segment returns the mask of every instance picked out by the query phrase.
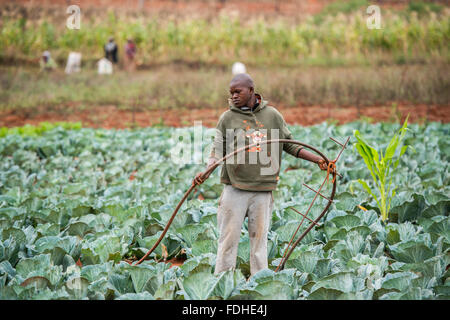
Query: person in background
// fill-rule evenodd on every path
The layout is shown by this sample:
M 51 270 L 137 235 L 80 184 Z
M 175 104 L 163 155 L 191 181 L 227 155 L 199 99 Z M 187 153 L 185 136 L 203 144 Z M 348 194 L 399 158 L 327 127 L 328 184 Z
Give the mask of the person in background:
M 127 38 L 127 43 L 125 47 L 126 67 L 128 71 L 134 71 L 135 69 L 135 60 L 134 62 L 136 51 L 136 46 L 134 42 L 131 38 Z
M 44 71 L 50 71 L 56 68 L 57 66 L 55 62 L 51 57 L 51 56 L 50 52 L 46 50 L 47 51 L 44 51 L 40 60 L 40 66 L 41 72 Z
M 113 38 L 114 37 L 110 37 L 108 42 L 104 47 L 105 54 L 105 58 L 106 58 L 114 64 L 118 62 L 118 55 L 117 57 L 118 51 L 118 47 Z

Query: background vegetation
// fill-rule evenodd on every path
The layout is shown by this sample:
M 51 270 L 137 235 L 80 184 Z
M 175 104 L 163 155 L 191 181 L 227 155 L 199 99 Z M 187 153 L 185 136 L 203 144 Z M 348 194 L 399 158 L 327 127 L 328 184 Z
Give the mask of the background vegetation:
M 307 65 L 318 65 L 322 66 L 414 62 L 449 61 L 450 20 L 448 7 L 433 11 L 416 5 L 400 11 L 382 10 L 381 29 L 368 29 L 366 23 L 367 18 L 365 1 L 354 1 L 343 5 L 331 4 L 318 15 L 306 17 L 298 21 L 290 21 L 282 18 L 268 19 L 257 17 L 246 20 L 226 15 L 209 18 L 171 17 L 163 19 L 142 14 L 126 15 L 111 11 L 104 11 L 97 15 L 83 14 L 81 30 L 68 30 L 60 14 L 40 16 L 35 17 L 13 9 L 5 11 L 2 17 L 0 39 L 0 59 L 25 60 L 39 56 L 42 51 L 51 50 L 57 59 L 64 62 L 70 51 L 81 51 L 85 61 L 97 61 L 103 54 L 102 46 L 110 36 L 114 36 L 122 48 L 128 36 L 134 38 L 139 48 L 139 63 L 145 65 L 182 61 L 209 64 L 228 65 L 237 60 L 242 60 L 253 66 L 276 65 L 292 66 Z
M 232 63 L 239 60 L 245 63 L 250 74 L 255 78 L 259 91 L 273 104 L 286 106 L 311 105 L 363 106 L 368 105 L 389 105 L 395 102 L 406 102 L 416 104 L 449 105 L 449 77 L 450 9 L 444 5 L 412 2 L 402 9 L 382 8 L 382 29 L 368 29 L 366 25 L 368 1 L 353 0 L 332 2 L 316 15 L 282 16 L 254 16 L 244 19 L 241 15 L 229 14 L 191 16 L 187 14 L 167 14 L 153 15 L 146 12 L 92 8 L 83 9 L 81 30 L 68 30 L 65 25 L 67 16 L 52 7 L 35 8 L 11 4 L 3 5 L 0 11 L 0 110 L 79 104 L 88 107 L 92 105 L 113 105 L 127 109 L 221 108 L 225 107 Z M 119 45 L 119 65 L 111 77 L 103 77 L 96 75 L 96 63 L 103 55 L 103 46 L 109 36 L 114 36 Z M 132 74 L 122 71 L 123 47 L 128 36 L 134 38 L 138 47 L 137 61 L 138 71 Z M 63 71 L 69 51 L 78 51 L 83 54 L 82 73 L 68 76 Z M 59 67 L 51 74 L 37 72 L 38 61 L 43 50 L 50 50 Z

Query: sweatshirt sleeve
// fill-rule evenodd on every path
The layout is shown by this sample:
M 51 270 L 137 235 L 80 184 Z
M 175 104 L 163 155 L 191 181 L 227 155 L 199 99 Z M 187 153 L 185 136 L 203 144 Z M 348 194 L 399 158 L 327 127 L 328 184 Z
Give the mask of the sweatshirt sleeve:
M 224 115 L 223 113 L 221 117 L 220 117 L 216 127 L 216 130 L 213 142 L 211 148 L 210 156 L 207 164 L 208 166 L 212 164 L 226 155 L 225 153 L 226 149 L 225 148 L 226 144 L 225 137 L 225 129 L 223 125 L 223 119 Z
M 302 147 L 298 145 L 288 143 L 284 143 L 283 146 L 283 150 L 288 153 L 295 157 L 299 157 L 298 156 L 299 151 L 304 147 Z M 280 114 L 282 122 L 281 129 L 282 135 L 282 139 L 291 139 L 292 141 L 293 137 L 292 134 L 288 128 L 286 123 L 284 119 Z

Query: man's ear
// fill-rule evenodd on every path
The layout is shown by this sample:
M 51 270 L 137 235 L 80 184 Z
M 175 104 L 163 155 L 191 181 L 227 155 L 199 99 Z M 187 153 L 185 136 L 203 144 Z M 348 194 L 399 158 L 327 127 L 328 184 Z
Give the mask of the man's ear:
M 254 87 L 249 87 L 249 91 L 251 94 L 254 93 Z

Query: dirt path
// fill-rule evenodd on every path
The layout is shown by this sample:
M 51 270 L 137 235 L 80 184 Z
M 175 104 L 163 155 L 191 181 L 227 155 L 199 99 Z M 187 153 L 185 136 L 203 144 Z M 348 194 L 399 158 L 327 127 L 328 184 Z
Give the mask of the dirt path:
M 62 106 L 58 108 L 47 109 L 41 107 L 30 110 L 13 110 L 0 112 L 0 126 L 13 127 L 29 124 L 36 125 L 44 121 L 54 122 L 59 121 L 75 122 L 81 121 L 84 127 L 102 128 L 130 128 L 134 121 L 137 127 L 146 127 L 160 124 L 173 127 L 193 126 L 195 121 L 200 121 L 203 126 L 214 127 L 220 115 L 226 109 L 202 109 L 198 108 L 177 110 L 154 110 L 136 111 L 133 122 L 133 112 L 126 110 L 122 110 L 113 105 L 105 106 L 94 106 L 83 109 L 74 104 L 69 106 Z M 357 107 L 333 107 L 313 106 L 279 107 L 278 109 L 283 115 L 288 124 L 313 125 L 329 120 L 334 120 L 341 124 L 368 117 L 374 121 L 396 121 L 404 119 L 410 113 L 410 122 L 436 121 L 446 123 L 450 123 L 450 105 L 445 106 L 400 104 L 396 109 L 388 106 L 379 106 L 361 107 L 359 113 Z

